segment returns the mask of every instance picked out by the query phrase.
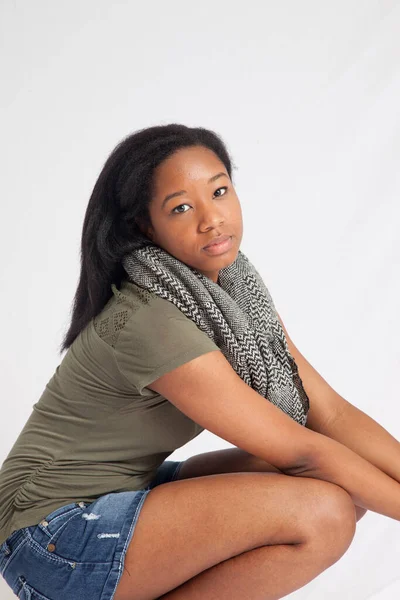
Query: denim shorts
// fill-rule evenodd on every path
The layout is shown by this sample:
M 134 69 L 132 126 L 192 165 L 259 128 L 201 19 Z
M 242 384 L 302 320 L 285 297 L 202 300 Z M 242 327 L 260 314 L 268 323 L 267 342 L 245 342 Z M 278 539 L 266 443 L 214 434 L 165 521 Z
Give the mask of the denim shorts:
M 0 573 L 18 598 L 25 600 L 112 600 L 123 570 L 125 555 L 146 496 L 155 486 L 174 480 L 177 476 L 181 465 L 184 461 L 166 461 L 161 464 L 149 486 L 138 491 L 111 493 L 102 496 L 91 503 L 75 502 L 59 508 L 48 515 L 39 524 L 23 528 L 14 532 L 0 547 Z

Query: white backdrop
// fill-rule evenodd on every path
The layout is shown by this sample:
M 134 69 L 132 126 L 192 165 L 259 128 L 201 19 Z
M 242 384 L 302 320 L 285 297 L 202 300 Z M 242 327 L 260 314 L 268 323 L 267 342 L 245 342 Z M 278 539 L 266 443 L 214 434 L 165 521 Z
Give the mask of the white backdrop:
M 290 335 L 303 354 L 340 394 L 364 410 L 400 440 L 399 402 L 400 208 L 400 2 L 395 0 L 302 0 L 191 3 L 186 1 L 152 2 L 84 0 L 65 2 L 1 0 L 1 220 L 2 398 L 0 461 L 4 459 L 61 358 L 56 351 L 69 320 L 69 312 L 79 273 L 79 244 L 83 217 L 92 188 L 108 154 L 122 137 L 142 127 L 173 122 L 211 128 L 223 136 L 236 166 L 233 177 L 243 210 L 244 234 L 241 247 L 263 276 Z M 396 600 L 400 594 L 400 528 L 397 521 L 370 511 L 358 524 L 354 542 L 339 562 L 289 597 L 298 600 Z M 200 452 L 231 446 L 227 441 L 205 432 L 169 457 L 178 461 Z M 0 579 L 0 600 L 14 598 Z

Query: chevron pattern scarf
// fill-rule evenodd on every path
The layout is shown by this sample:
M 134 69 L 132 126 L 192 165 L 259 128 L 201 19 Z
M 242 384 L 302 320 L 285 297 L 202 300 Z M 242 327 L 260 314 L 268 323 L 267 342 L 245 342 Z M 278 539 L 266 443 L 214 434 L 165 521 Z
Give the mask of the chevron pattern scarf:
M 295 361 L 289 351 L 285 335 L 269 292 L 258 272 L 243 252 L 239 250 L 235 261 L 219 271 L 218 284 L 189 265 L 182 262 L 157 245 L 151 243 L 124 256 L 122 263 L 128 280 L 173 303 L 205 333 L 213 340 L 242 380 L 300 424 L 305 425 L 309 408 L 309 400 L 302 384 Z

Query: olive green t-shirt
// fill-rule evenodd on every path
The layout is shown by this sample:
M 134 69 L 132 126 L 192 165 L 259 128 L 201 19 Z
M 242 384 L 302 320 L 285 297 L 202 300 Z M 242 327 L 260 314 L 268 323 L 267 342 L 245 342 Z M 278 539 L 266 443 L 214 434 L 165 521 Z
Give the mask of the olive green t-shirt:
M 146 387 L 160 376 L 205 353 L 219 349 L 217 345 L 173 304 L 124 279 L 119 289 L 113 284 L 111 297 L 104 308 L 75 339 L 48 383 L 0 470 L 0 544 L 15 530 L 36 524 L 56 508 L 77 501 L 91 502 L 105 493 L 143 489 L 149 485 L 159 465 L 172 453 L 202 432 L 204 428 L 191 420 L 163 396 Z

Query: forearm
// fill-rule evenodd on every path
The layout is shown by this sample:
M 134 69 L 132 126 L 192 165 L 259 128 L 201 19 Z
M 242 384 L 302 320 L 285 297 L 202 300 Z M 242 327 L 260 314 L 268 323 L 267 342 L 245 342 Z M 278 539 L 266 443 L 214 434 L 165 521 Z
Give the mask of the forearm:
M 322 434 L 314 432 L 317 436 L 310 452 L 309 465 L 299 472 L 287 473 L 296 476 L 309 477 L 327 481 L 338 485 L 347 491 L 356 505 L 400 521 L 400 484 L 395 480 L 365 459 L 341 443 Z
M 388 475 L 400 482 L 400 442 L 395 438 L 377 422 L 357 407 L 346 401 L 342 410 L 335 420 L 331 421 L 322 433 L 346 446 L 367 460 Z

